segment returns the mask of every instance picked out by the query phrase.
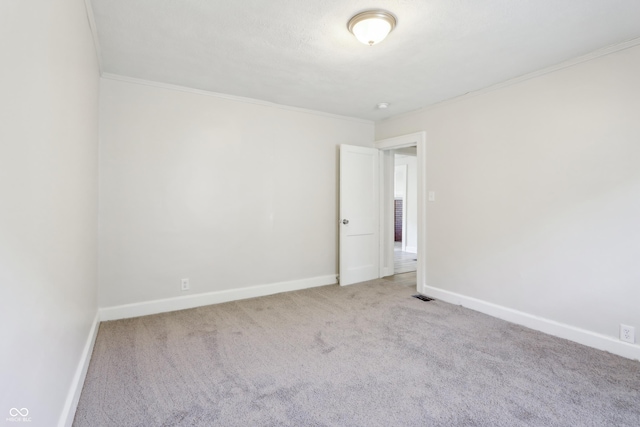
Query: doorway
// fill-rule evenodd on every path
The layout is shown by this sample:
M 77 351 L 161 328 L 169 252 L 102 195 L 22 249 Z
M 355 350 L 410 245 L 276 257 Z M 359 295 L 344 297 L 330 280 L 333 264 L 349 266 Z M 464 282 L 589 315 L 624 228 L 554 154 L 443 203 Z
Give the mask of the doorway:
M 414 146 L 416 155 L 417 195 L 416 199 L 417 211 L 416 229 L 417 234 L 415 275 L 416 289 L 420 294 L 426 286 L 426 188 L 426 132 L 417 133 L 376 141 L 373 148 L 354 146 L 344 144 L 340 145 L 339 210 L 339 283 L 345 285 L 395 275 L 394 202 L 394 192 L 395 150 Z
M 415 272 L 417 268 L 417 195 L 417 146 L 393 149 L 394 163 L 394 269 L 394 274 Z
M 409 149 L 404 152 L 400 151 L 399 155 L 415 154 L 416 196 L 416 212 L 415 231 L 416 237 L 413 245 L 405 238 L 405 246 L 414 251 L 411 260 L 415 262 L 416 286 L 418 292 L 422 292 L 426 284 L 426 251 L 427 235 L 426 206 L 427 200 L 426 193 L 427 189 L 426 174 L 426 132 L 419 132 L 415 133 L 376 141 L 374 146 L 380 150 L 380 195 L 379 199 L 380 213 L 380 245 L 380 278 L 396 274 L 395 257 L 395 187 L 395 157 L 397 150 Z

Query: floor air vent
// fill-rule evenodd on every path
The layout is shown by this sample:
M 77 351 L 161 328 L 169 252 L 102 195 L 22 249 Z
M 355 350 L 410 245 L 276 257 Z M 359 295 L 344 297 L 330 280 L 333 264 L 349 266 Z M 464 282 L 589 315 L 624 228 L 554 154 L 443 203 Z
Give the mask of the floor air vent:
M 430 298 L 423 295 L 417 294 L 415 295 L 411 295 L 415 298 L 419 299 L 423 301 L 433 301 L 433 298 Z

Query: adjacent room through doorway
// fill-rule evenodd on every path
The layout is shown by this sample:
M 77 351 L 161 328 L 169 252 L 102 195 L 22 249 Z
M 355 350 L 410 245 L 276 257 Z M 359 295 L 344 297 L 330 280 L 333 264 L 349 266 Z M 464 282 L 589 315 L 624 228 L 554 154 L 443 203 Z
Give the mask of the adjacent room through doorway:
M 417 148 L 413 146 L 394 150 L 394 270 L 396 274 L 416 271 L 417 267 L 417 173 Z

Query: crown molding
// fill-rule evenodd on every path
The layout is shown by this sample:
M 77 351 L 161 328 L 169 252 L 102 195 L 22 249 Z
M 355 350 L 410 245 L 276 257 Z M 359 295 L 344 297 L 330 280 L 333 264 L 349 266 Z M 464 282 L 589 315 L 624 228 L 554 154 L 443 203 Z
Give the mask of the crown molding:
M 447 99 L 415 110 L 378 120 L 376 123 L 380 123 L 391 120 L 408 117 L 419 114 L 426 111 L 445 106 L 461 101 L 492 92 L 529 80 L 565 69 L 593 60 L 640 45 L 640 37 L 602 48 L 581 56 L 529 73 L 475 91 L 471 91 L 459 96 Z
M 270 107 L 291 111 L 337 119 L 360 123 L 373 125 L 375 121 L 340 115 L 320 111 L 307 109 L 280 104 L 270 102 L 257 99 L 226 94 L 165 83 L 108 73 L 103 72 L 100 78 L 129 83 L 154 87 L 163 89 L 190 93 L 238 102 Z

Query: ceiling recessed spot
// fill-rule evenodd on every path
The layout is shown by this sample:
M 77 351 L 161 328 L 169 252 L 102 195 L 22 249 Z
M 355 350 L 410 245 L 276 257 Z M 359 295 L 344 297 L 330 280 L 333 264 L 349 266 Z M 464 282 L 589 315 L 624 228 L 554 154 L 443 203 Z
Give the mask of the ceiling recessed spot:
M 377 104 L 377 108 L 380 109 L 387 109 L 389 107 L 389 103 L 385 102 L 384 102 Z
M 382 10 L 369 10 L 358 14 L 352 17 L 349 21 L 347 26 L 350 32 L 352 32 L 357 39 L 363 43 L 371 46 L 380 42 L 386 38 L 389 33 L 393 30 L 396 25 L 396 18 L 389 12 Z

